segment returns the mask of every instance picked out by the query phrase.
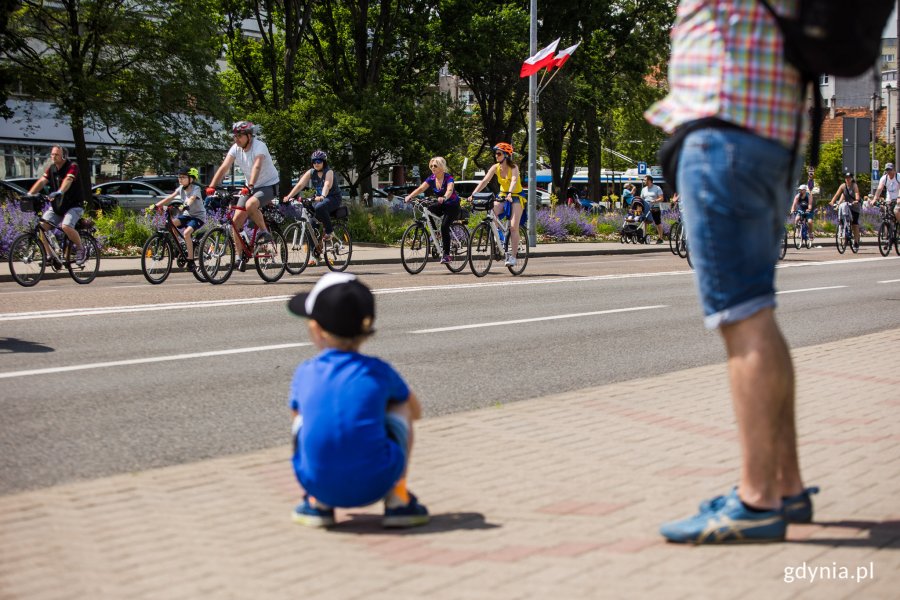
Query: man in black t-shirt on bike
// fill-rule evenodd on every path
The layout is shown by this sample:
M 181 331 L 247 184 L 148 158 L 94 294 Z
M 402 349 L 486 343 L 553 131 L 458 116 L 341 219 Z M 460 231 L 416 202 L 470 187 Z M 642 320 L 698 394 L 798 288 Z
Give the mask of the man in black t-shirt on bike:
M 42 177 L 38 179 L 29 191 L 33 195 L 49 183 L 51 188 L 55 190 L 49 196 L 51 200 L 51 209 L 42 214 L 43 219 L 61 228 L 76 248 L 75 264 L 79 267 L 83 266 L 86 259 L 80 235 L 76 229 L 76 225 L 83 215 L 83 198 L 81 186 L 78 180 L 79 172 L 77 164 L 69 159 L 66 149 L 58 145 L 51 148 L 51 162 Z M 41 239 L 48 257 L 52 255 L 45 240 Z M 50 231 L 50 226 L 42 222 L 41 227 L 46 231 Z

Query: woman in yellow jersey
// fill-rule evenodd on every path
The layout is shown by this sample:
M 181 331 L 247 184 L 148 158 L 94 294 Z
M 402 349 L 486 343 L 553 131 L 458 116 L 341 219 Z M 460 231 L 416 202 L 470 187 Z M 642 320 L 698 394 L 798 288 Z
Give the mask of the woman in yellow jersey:
M 509 248 L 512 252 L 507 252 L 505 266 L 516 266 L 516 253 L 520 239 L 519 229 L 527 198 L 523 192 L 518 167 L 512 160 L 513 148 L 509 143 L 501 142 L 492 147 L 495 153 L 496 163 L 490 167 L 482 180 L 471 193 L 481 192 L 496 174 L 500 187 L 500 194 L 494 208 L 494 213 L 498 216 L 504 216 L 509 219 Z

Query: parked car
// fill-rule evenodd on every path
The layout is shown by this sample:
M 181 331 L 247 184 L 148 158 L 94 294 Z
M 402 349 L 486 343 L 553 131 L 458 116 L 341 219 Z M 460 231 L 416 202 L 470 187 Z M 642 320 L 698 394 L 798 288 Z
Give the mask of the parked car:
M 138 176 L 133 178 L 134 181 L 138 181 L 150 184 L 163 191 L 168 195 L 176 190 L 180 184 L 179 183 L 177 175 L 157 175 L 153 176 Z
M 27 194 L 27 190 L 16 184 L 5 180 L 0 180 L 0 194 L 5 199 L 17 199 Z
M 481 179 L 469 180 L 455 181 L 454 188 L 461 198 L 466 198 L 471 195 L 475 188 L 480 183 Z M 540 188 L 536 188 L 536 194 L 539 201 L 539 206 L 550 206 L 550 193 Z M 487 188 L 482 191 L 491 191 L 490 183 Z M 523 193 L 527 195 L 528 191 L 527 189 L 523 189 Z
M 28 189 L 39 179 L 35 178 L 15 178 L 13 179 L 0 181 L 0 193 L 6 193 L 11 194 L 17 197 L 28 194 Z M 102 194 L 93 194 L 87 201 L 85 207 L 89 210 L 95 210 L 99 209 L 106 210 L 114 208 L 118 205 L 117 200 L 110 196 Z M 47 194 L 51 191 L 48 184 L 41 192 Z M 27 187 L 21 184 L 26 183 Z
M 155 186 L 141 181 L 112 181 L 93 186 L 92 190 L 95 195 L 99 194 L 109 196 L 115 199 L 121 207 L 129 210 L 142 211 L 168 194 Z
M 31 188 L 41 177 L 18 177 L 16 178 L 10 178 L 3 181 L 17 185 L 22 188 L 27 192 L 31 189 Z M 38 192 L 48 194 L 53 191 L 50 188 L 49 184 L 45 184 L 44 188 Z

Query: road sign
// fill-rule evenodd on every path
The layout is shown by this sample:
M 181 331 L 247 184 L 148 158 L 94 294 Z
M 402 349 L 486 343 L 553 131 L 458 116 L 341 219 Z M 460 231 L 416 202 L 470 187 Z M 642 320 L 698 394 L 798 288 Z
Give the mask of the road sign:
M 878 160 L 876 159 L 872 161 L 872 168 L 875 172 L 876 171 L 880 169 L 880 165 Z
M 645 162 L 638 162 L 637 165 L 637 169 L 638 175 L 643 175 L 641 176 L 647 175 L 647 163 Z
M 879 179 L 879 170 L 875 167 L 872 171 L 871 179 L 873 183 L 874 182 Z

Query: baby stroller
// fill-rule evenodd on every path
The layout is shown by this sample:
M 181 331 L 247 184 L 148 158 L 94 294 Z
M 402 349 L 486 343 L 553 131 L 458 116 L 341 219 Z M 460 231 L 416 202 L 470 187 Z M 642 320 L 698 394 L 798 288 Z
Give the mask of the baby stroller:
M 620 243 L 627 243 L 642 244 L 646 241 L 643 229 L 643 224 L 646 217 L 643 211 L 643 207 L 642 203 L 638 201 L 634 201 L 625 217 L 623 224 L 620 230 Z

